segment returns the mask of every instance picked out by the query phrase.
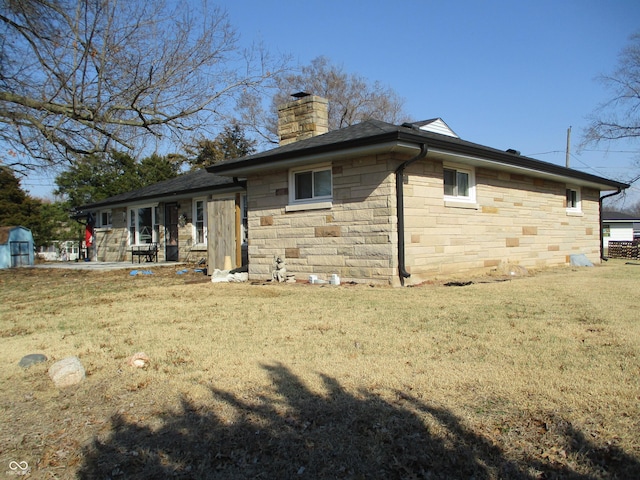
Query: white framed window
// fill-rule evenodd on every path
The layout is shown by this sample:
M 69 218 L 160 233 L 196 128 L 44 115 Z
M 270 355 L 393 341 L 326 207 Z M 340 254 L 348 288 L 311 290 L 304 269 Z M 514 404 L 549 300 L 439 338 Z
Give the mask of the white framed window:
M 445 164 L 443 170 L 444 199 L 450 201 L 470 203 L 475 203 L 476 199 L 475 177 L 475 173 L 472 168 Z
M 247 245 L 248 241 L 248 207 L 247 196 L 248 195 L 244 194 L 240 196 L 240 204 L 241 218 L 242 216 L 241 223 L 242 226 L 241 237 L 242 235 L 241 242 L 243 245 Z
M 331 164 L 324 164 L 315 166 L 289 170 L 289 203 L 293 205 L 300 204 L 327 202 L 332 202 L 332 169 Z
M 567 186 L 566 191 L 566 209 L 568 213 L 577 213 L 581 212 L 581 193 L 579 187 L 571 186 Z
M 158 243 L 160 240 L 160 230 L 161 210 L 159 205 L 155 205 L 157 206 L 154 206 L 154 211 L 153 215 L 154 215 L 153 221 L 154 229 L 154 242 Z
M 151 206 L 141 206 L 137 207 L 133 207 L 128 210 L 129 240 L 129 245 L 137 245 L 155 243 L 158 241 L 156 227 L 156 223 L 155 219 L 157 211 L 157 207 Z
M 105 228 L 106 227 L 111 227 L 112 225 L 112 211 L 110 210 L 101 210 L 98 217 L 99 219 L 99 227 Z
M 202 198 L 200 199 L 194 199 L 193 204 L 192 222 L 193 236 L 194 243 L 197 245 L 207 245 L 207 222 L 206 203 L 206 199 Z

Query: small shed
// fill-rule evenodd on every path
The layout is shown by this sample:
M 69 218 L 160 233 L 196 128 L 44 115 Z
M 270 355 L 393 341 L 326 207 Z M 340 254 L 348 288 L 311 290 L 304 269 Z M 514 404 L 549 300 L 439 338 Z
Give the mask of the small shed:
M 0 269 L 7 268 L 25 266 L 30 266 L 34 264 L 34 242 L 31 230 L 21 226 L 10 226 L 6 227 L 0 227 Z

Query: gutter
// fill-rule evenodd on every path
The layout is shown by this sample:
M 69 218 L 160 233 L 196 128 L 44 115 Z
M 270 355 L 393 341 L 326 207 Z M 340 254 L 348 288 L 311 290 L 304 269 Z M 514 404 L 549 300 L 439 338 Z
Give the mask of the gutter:
M 600 234 L 599 232 L 600 240 L 600 259 L 605 261 L 609 259 L 604 257 L 604 249 L 603 226 L 602 212 L 603 208 L 603 200 L 607 198 L 615 196 L 621 193 L 623 189 L 618 188 L 616 192 L 609 194 L 599 198 L 599 226 Z
M 318 143 L 320 139 L 326 135 L 333 135 L 335 131 L 268 151 L 229 161 L 222 162 L 206 167 L 207 171 L 224 176 L 244 176 L 273 168 L 277 169 L 286 166 L 292 166 L 304 159 L 304 163 L 311 163 L 327 158 L 334 158 L 338 155 L 355 154 L 365 154 L 401 143 L 420 144 L 429 142 L 430 152 L 440 151 L 475 159 L 481 163 L 497 164 L 535 173 L 541 173 L 591 184 L 602 191 L 604 186 L 611 188 L 629 188 L 626 184 L 572 169 L 463 140 L 422 131 L 409 123 L 398 126 L 386 124 L 387 130 L 375 125 L 373 130 L 383 132 L 378 134 L 369 134 L 351 139 L 336 136 L 336 141 L 331 143 Z
M 411 164 L 426 157 L 428 150 L 426 143 L 420 143 L 420 151 L 417 155 L 401 164 L 395 171 L 396 193 L 396 199 L 397 203 L 396 207 L 397 219 L 398 247 L 398 270 L 401 286 L 404 286 L 404 282 L 405 278 L 409 278 L 411 274 L 406 271 L 405 254 L 404 221 L 404 199 L 403 188 L 404 170 Z
M 222 162 L 206 168 L 207 172 L 226 177 L 241 177 L 245 178 L 250 175 L 257 174 L 265 171 L 282 169 L 336 160 L 342 158 L 363 156 L 399 150 L 403 150 L 403 146 L 409 143 L 401 143 L 396 139 L 389 139 L 382 142 L 369 145 L 351 146 L 338 150 L 319 151 L 319 148 L 309 152 L 296 151 L 297 155 L 278 155 L 276 159 L 269 157 L 259 158 L 250 164 L 239 165 L 235 162 L 227 165 Z M 416 144 L 414 139 L 412 145 Z M 414 146 L 411 150 L 415 150 Z

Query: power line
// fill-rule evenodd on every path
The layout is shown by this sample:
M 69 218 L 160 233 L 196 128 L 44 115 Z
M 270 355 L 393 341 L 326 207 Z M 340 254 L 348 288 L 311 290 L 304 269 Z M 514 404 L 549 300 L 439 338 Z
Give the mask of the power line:
M 590 150 L 585 149 L 584 152 L 590 152 L 609 153 L 633 153 L 635 154 L 640 153 L 640 151 L 636 151 L 616 150 L 594 150 L 588 149 Z
M 541 153 L 527 154 L 525 156 L 531 157 L 536 156 L 549 154 L 564 153 L 564 151 L 558 150 L 554 151 L 542 152 Z
M 570 153 L 570 157 L 576 160 L 589 170 L 591 170 L 596 173 L 599 174 L 596 169 L 586 163 L 572 153 Z

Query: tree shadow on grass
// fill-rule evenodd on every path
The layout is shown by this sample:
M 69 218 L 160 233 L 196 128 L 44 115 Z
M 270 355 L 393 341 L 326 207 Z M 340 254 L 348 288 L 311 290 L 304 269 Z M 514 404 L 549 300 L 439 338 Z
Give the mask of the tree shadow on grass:
M 323 375 L 326 393 L 322 395 L 312 392 L 284 365 L 264 366 L 272 378 L 277 395 L 260 397 L 250 401 L 232 393 L 211 389 L 212 395 L 236 413 L 232 421 L 183 399 L 181 411 L 164 416 L 163 426 L 156 430 L 130 422 L 121 416 L 112 418 L 113 434 L 104 442 L 95 442 L 87 448 L 79 477 L 85 479 L 117 478 L 278 479 L 306 478 L 319 479 L 414 479 L 427 478 L 472 479 L 507 478 L 511 479 L 568 478 L 583 480 L 597 478 L 627 478 L 640 471 L 636 460 L 620 451 L 603 452 L 597 449 L 580 433 L 567 424 L 562 431 L 567 450 L 580 452 L 594 473 L 581 474 L 568 466 L 522 456 L 512 460 L 495 444 L 465 427 L 460 419 L 445 409 L 431 406 L 399 392 L 396 402 L 388 402 L 371 393 L 361 392 L 355 395 L 345 391 L 335 379 Z

